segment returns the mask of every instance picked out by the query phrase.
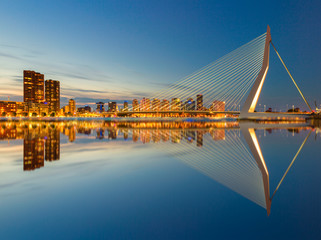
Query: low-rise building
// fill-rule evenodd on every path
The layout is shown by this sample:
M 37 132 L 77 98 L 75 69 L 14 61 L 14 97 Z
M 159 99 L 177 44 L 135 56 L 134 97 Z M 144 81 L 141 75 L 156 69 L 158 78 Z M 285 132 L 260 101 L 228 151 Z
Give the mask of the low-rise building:
M 0 114 L 3 115 L 9 115 L 16 114 L 17 109 L 17 105 L 16 102 L 12 101 L 0 101 Z

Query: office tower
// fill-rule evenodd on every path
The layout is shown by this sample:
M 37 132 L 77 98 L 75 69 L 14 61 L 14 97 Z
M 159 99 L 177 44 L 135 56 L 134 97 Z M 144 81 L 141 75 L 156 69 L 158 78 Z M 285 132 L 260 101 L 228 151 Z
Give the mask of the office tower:
M 126 101 L 124 101 L 124 106 L 123 111 L 127 112 L 128 110 L 128 102 Z
M 197 109 L 198 111 L 202 111 L 203 109 L 203 95 L 202 94 L 198 94 L 197 97 Z
M 169 101 L 165 99 L 163 99 L 161 103 L 160 109 L 163 111 L 169 111 L 170 109 Z
M 143 97 L 143 98 L 140 102 L 140 111 L 146 111 L 145 102 L 145 97 Z
M 34 71 L 24 70 L 23 83 L 24 81 L 24 102 L 41 103 L 45 102 L 44 101 L 44 75 Z
M 96 110 L 98 113 L 101 113 L 105 111 L 104 104 L 103 102 L 97 102 L 96 105 L 97 105 Z
M 143 111 L 150 111 L 151 106 L 151 102 L 150 99 L 144 97 L 141 101 L 140 104 L 140 110 Z
M 69 102 L 69 110 L 72 115 L 75 115 L 76 113 L 76 103 L 74 99 L 70 99 Z
M 49 108 L 49 113 L 53 112 L 57 113 L 60 109 L 60 82 L 55 80 L 51 80 L 51 79 L 45 81 L 45 100 Z
M 145 101 L 145 109 L 146 111 L 150 111 L 151 107 L 151 102 L 149 98 L 146 98 Z
M 160 109 L 160 100 L 156 98 L 155 97 L 152 101 L 152 110 L 155 111 L 159 111 Z
M 174 111 L 181 110 L 181 102 L 179 98 L 172 98 L 171 103 L 171 108 L 172 112 L 174 109 Z
M 186 102 L 185 103 L 185 107 L 184 107 L 186 111 L 194 111 L 195 109 L 195 100 L 194 102 L 192 98 L 188 98 Z
M 141 101 L 140 104 L 140 110 L 143 111 L 148 111 L 149 110 L 148 105 L 148 100 L 150 100 L 144 97 Z
M 137 99 L 134 99 L 132 102 L 133 111 L 139 111 L 139 104 Z
M 116 112 L 117 110 L 117 103 L 115 102 L 109 102 L 108 105 L 108 112 Z
M 62 112 L 63 114 L 67 114 L 70 113 L 70 109 L 69 105 L 67 105 L 62 108 L 63 111 Z

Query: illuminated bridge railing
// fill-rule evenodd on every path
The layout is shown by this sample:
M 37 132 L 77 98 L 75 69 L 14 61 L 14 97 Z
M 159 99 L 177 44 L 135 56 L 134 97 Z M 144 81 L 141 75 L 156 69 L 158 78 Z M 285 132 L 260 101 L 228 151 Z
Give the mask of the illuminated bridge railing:
M 188 111 L 178 110 L 175 110 L 171 111 L 131 111 L 117 112 L 118 117 L 119 116 L 124 115 L 133 115 L 138 114 L 136 115 L 145 114 L 180 114 L 203 115 L 209 115 L 224 114 L 228 114 L 235 115 L 241 113 L 238 111 Z M 105 113 L 108 114 L 116 114 L 114 113 Z

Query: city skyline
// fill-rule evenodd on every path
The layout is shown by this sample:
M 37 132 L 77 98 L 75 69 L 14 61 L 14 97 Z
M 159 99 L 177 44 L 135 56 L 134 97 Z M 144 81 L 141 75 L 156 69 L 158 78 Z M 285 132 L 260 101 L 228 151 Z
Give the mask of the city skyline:
M 321 205 L 320 173 L 321 113 L 321 69 L 320 64 L 321 46 L 321 0 L 226 1 L 200 0 L 1 0 L 0 5 L 0 110 L 1 200 L 0 209 L 1 239 L 63 240 L 84 239 L 200 239 L 300 239 L 320 239 Z
M 199 117 L 231 117 L 235 118 L 241 111 L 241 105 L 237 105 L 234 101 L 229 99 L 229 103 L 226 103 L 220 96 L 212 97 L 211 101 L 205 100 L 201 90 L 196 92 L 194 88 L 192 92 L 184 91 L 181 93 L 171 92 L 172 89 L 165 91 L 166 95 L 155 97 L 143 97 L 139 99 L 134 99 L 130 102 L 125 100 L 121 103 L 114 101 L 105 102 L 101 101 L 96 103 L 95 108 L 88 105 L 77 105 L 75 99 L 69 99 L 65 106 L 60 107 L 60 81 L 49 79 L 45 80 L 45 74 L 30 70 L 23 70 L 23 102 L 11 101 L 8 96 L 8 101 L 0 101 L 0 115 L 3 117 L 109 117 L 127 117 L 131 116 L 138 117 L 190 117 L 194 116 Z M 257 112 L 274 113 L 282 112 L 277 109 L 273 109 L 268 105 L 264 105 L 264 109 L 260 104 L 253 109 Z M 293 104 L 291 108 L 288 104 L 284 112 L 303 113 L 301 117 L 308 116 L 309 112 L 301 109 Z M 176 83 L 173 87 L 180 89 L 183 85 Z M 314 112 L 319 113 L 318 107 Z M 259 76 L 258 80 L 262 81 Z M 186 85 L 185 88 L 190 88 Z M 196 96 L 195 100 L 192 99 Z
M 212 3 L 189 1 L 183 3 L 167 2 L 160 4 L 146 2 L 138 3 L 114 3 L 107 1 L 94 6 L 85 1 L 79 4 L 75 2 L 59 3 L 53 6 L 36 1 L 18 4 L 4 1 L 1 5 L 1 22 L 6 23 L 4 38 L 0 42 L 2 49 L 0 53 L 1 69 L 0 81 L 3 87 L 0 93 L 0 100 L 7 100 L 8 95 L 13 101 L 22 101 L 22 86 L 18 84 L 22 81 L 21 69 L 33 69 L 46 74 L 46 79 L 56 79 L 65 83 L 61 88 L 61 105 L 66 105 L 69 98 L 75 98 L 78 105 L 93 104 L 100 101 L 122 101 L 145 97 L 160 88 L 164 88 L 231 51 L 264 32 L 266 25 L 270 24 L 274 42 L 311 105 L 316 100 L 320 105 L 321 99 L 318 93 L 320 70 L 317 65 L 320 52 L 318 45 L 320 34 L 317 29 L 320 17 L 316 10 L 318 5 L 316 1 L 291 3 L 291 9 L 283 8 L 291 2 L 285 2 L 276 7 L 271 3 L 263 9 L 261 3 L 256 3 L 250 11 L 245 8 L 250 3 Z M 303 102 L 275 55 L 271 52 L 271 62 L 269 71 L 259 104 L 270 102 L 273 109 L 276 101 L 285 108 L 285 104 L 303 106 Z M 38 16 L 25 21 L 19 15 L 23 10 L 30 13 L 37 11 Z M 249 18 L 257 16 L 252 9 L 261 9 L 263 17 L 257 22 L 249 23 Z M 32 32 L 39 28 L 42 37 L 36 38 L 31 34 L 27 34 L 28 25 Z M 49 15 L 58 11 L 64 16 L 57 22 Z M 235 14 L 235 18 L 225 19 L 226 8 Z M 66 14 L 69 10 L 74 12 L 74 19 L 70 19 Z M 85 15 L 88 23 L 80 19 Z M 23 39 L 17 37 L 21 34 L 25 35 Z M 66 31 L 62 32 L 64 22 Z M 279 83 L 278 89 L 273 87 Z M 113 13 L 117 10 L 117 16 Z M 245 12 L 241 13 L 242 8 Z

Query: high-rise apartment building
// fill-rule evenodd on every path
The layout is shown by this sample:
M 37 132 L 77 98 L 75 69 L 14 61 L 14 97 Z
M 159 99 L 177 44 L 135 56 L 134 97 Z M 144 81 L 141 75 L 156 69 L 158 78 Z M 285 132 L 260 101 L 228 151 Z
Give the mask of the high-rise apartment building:
M 128 110 L 128 102 L 126 101 L 124 101 L 124 106 L 123 111 L 127 112 Z
M 145 97 L 141 100 L 140 105 L 140 111 L 150 111 L 151 106 L 151 102 L 149 98 L 145 98 Z
M 40 73 L 33 71 L 28 70 L 24 70 L 23 82 L 24 86 L 24 102 L 43 103 L 44 101 L 44 75 Z
M 152 110 L 155 111 L 159 111 L 160 109 L 160 100 L 156 98 L 155 97 L 152 101 Z
M 181 110 L 181 102 L 179 98 L 172 98 L 171 103 L 171 110 L 174 111 Z
M 151 100 L 148 98 L 147 97 L 145 101 L 146 105 L 145 103 L 146 109 L 146 111 L 150 111 L 151 107 Z
M 60 109 L 60 82 L 55 80 L 51 80 L 51 79 L 45 81 L 45 101 L 48 105 L 49 109 L 49 113 L 53 112 L 57 113 Z
M 170 105 L 168 100 L 164 99 L 163 100 L 161 103 L 160 108 L 162 111 L 169 111 L 170 109 Z
M 69 112 L 72 114 L 70 115 L 75 115 L 76 113 L 76 103 L 74 99 L 70 99 L 69 102 Z
M 137 99 L 133 99 L 132 103 L 133 111 L 139 111 L 139 103 Z
M 190 111 L 194 111 L 195 109 L 195 100 L 194 102 L 192 98 L 188 98 L 184 105 L 184 110 Z
M 117 110 L 117 103 L 115 102 L 109 102 L 108 105 L 108 112 L 116 112 Z
M 96 110 L 98 113 L 101 113 L 105 111 L 104 102 L 97 102 L 96 105 L 97 105 Z

